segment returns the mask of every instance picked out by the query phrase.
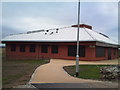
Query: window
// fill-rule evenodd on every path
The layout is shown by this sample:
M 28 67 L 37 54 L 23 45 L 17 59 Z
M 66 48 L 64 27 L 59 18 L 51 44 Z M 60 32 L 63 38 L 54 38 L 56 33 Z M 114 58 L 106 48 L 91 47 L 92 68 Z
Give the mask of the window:
M 113 53 L 115 56 L 116 54 L 116 49 L 112 49 L 114 50 Z
M 52 46 L 51 47 L 51 53 L 58 53 L 58 45 L 54 45 Z
M 75 45 L 71 45 L 69 46 L 68 47 L 68 56 L 76 56 L 76 54 L 77 46 Z M 80 47 L 79 52 L 79 56 L 81 57 L 85 57 L 85 46 L 80 45 L 79 49 Z
M 81 45 L 80 44 L 79 56 L 81 57 L 85 57 L 85 46 Z
M 25 46 L 26 45 L 22 44 L 20 46 L 20 52 L 25 52 Z
M 42 45 L 41 48 L 41 53 L 47 53 L 48 51 L 48 46 L 46 45 Z
M 16 50 L 16 46 L 17 45 L 13 44 L 11 46 L 11 51 L 15 52 Z
M 31 44 L 30 47 L 29 51 L 31 52 L 35 52 L 36 46 L 37 45 Z
M 97 46 L 96 49 L 96 57 L 105 57 L 105 49 L 106 48 L 102 47 Z
M 75 45 L 72 45 L 68 46 L 68 56 L 76 56 L 76 46 Z

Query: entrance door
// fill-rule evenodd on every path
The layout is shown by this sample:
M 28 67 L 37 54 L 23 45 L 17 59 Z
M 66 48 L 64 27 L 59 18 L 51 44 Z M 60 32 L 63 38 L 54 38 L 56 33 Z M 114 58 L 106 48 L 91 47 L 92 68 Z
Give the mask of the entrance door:
M 108 48 L 108 60 L 112 59 L 111 58 L 111 48 Z
M 77 48 L 76 45 L 69 45 L 68 48 L 68 56 L 76 56 L 76 52 Z M 81 57 L 85 57 L 85 46 L 81 45 L 79 47 L 79 56 Z

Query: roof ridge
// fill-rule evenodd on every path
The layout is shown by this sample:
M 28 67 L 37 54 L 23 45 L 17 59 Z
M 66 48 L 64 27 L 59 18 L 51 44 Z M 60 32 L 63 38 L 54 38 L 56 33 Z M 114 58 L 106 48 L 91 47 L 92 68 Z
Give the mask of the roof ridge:
M 101 35 L 100 33 L 104 34 L 102 32 L 98 32 L 93 30 L 94 32 Z M 115 42 L 118 43 L 118 42 L 112 39 L 108 36 L 109 38 L 107 39 L 111 39 L 110 40 Z
M 107 35 L 101 32 L 98 32 L 98 31 L 93 30 L 96 33 L 103 36 L 102 34 L 106 35 L 107 37 L 108 37 L 108 39 L 112 40 L 109 38 L 109 36 L 107 36 Z M 102 34 L 99 33 L 102 33 Z
M 110 38 L 105 37 L 108 39 L 116 43 L 118 43 L 118 42 Z M 92 31 L 94 32 L 104 37 L 104 36 L 100 34 L 101 33 L 93 30 Z M 93 39 L 97 41 L 92 35 L 88 33 L 90 35 L 94 38 Z M 85 28 L 83 28 L 87 31 L 85 32 L 88 32 Z
M 92 39 L 97 41 L 86 29 L 84 26 L 84 30 L 88 33 L 91 38 L 92 36 Z

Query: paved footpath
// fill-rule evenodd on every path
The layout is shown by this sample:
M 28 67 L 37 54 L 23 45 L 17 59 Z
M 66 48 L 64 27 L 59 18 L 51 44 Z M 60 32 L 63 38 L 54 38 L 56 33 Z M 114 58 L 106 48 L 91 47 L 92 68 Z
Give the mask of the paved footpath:
M 65 60 L 55 59 L 51 59 L 50 62 L 51 63 L 45 64 L 37 68 L 32 76 L 31 81 L 30 79 L 30 83 L 38 85 L 37 84 L 43 85 L 41 84 L 45 85 L 45 83 L 51 84 L 56 83 L 67 83 L 65 84 L 70 83 L 76 83 L 76 85 L 80 84 L 82 85 L 81 88 L 84 84 L 85 85 L 84 87 L 88 88 L 92 87 L 97 88 L 117 88 L 118 86 L 118 84 L 117 83 L 105 82 L 93 80 L 80 79 L 75 77 L 73 77 L 66 73 L 63 68 L 64 66 L 75 65 L 76 62 L 72 60 Z M 107 60 L 103 61 L 80 61 L 79 64 L 98 64 L 96 65 L 103 64 L 118 64 L 118 60 Z

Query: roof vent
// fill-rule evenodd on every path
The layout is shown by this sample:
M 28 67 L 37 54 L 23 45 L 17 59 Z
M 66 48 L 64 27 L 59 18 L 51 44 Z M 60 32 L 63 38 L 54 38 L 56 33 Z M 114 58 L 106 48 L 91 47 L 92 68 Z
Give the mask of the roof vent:
M 56 32 L 57 34 L 59 29 L 57 27 Z
M 104 36 L 105 37 L 110 38 L 108 36 L 102 33 L 98 33 Z
M 83 28 L 87 28 L 92 30 L 92 26 L 84 24 L 80 24 L 79 27 Z M 78 25 L 72 25 L 72 27 L 78 27 Z
M 28 31 L 27 34 L 32 33 L 43 32 L 46 30 L 36 30 L 34 31 Z
M 54 33 L 52 32 L 49 34 L 52 35 Z
M 48 32 L 49 32 L 49 30 L 45 30 Z

